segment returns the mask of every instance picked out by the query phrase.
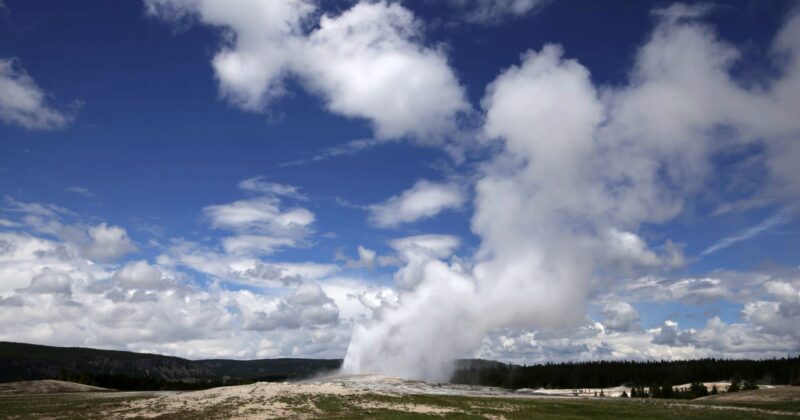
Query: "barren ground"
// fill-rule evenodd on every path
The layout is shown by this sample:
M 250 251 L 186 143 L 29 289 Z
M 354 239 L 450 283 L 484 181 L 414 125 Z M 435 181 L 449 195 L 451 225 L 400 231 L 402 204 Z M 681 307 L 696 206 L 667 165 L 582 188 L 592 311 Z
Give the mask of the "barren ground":
M 324 418 L 384 418 L 397 419 L 434 418 L 507 419 L 540 418 L 570 419 L 585 418 L 625 418 L 670 419 L 680 417 L 689 419 L 710 418 L 800 418 L 800 401 L 792 398 L 800 393 L 800 388 L 779 388 L 739 394 L 750 399 L 729 401 L 723 398 L 688 401 L 605 397 L 543 396 L 532 391 L 512 392 L 494 388 L 437 384 L 371 375 L 331 377 L 296 383 L 260 383 L 190 392 L 88 392 L 44 395 L 36 394 L 0 396 L 0 417 L 15 418 L 225 418 L 254 419 L 283 418 L 301 419 Z

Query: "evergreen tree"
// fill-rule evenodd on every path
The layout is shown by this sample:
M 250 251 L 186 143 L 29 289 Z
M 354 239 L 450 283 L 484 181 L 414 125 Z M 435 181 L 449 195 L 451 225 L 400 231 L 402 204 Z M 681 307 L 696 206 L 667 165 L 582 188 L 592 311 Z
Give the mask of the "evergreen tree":
M 728 388 L 727 392 L 736 392 L 740 391 L 740 386 L 738 380 L 734 379 L 731 381 L 731 385 Z
M 697 398 L 708 395 L 708 389 L 703 383 L 699 382 L 693 382 L 690 386 L 689 392 L 692 398 Z
M 755 390 L 759 389 L 759 388 L 755 381 L 746 380 L 748 381 L 744 381 L 744 382 L 741 389 L 745 391 L 750 390 Z
M 668 381 L 661 386 L 661 398 L 673 398 L 675 395 L 672 385 Z
M 651 398 L 660 398 L 662 397 L 661 388 L 658 384 L 652 384 L 649 388 L 649 393 Z

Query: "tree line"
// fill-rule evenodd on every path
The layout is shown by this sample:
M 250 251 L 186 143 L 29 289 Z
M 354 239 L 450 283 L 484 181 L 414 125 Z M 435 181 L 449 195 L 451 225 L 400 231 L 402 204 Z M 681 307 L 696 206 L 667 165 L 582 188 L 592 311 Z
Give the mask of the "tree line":
M 221 379 L 212 379 L 172 381 L 153 376 L 135 376 L 119 374 L 99 374 L 87 372 L 72 372 L 62 368 L 58 376 L 59 380 L 67 381 L 116 390 L 134 390 L 139 391 L 162 390 L 178 390 L 182 391 L 206 389 L 223 386 L 240 385 L 254 383 L 250 380 L 232 379 L 225 378 Z
M 672 390 L 673 385 L 718 381 L 731 381 L 737 383 L 738 388 L 760 384 L 800 385 L 800 356 L 757 360 L 717 359 L 713 358 L 678 361 L 599 361 L 538 364 L 529 366 L 497 363 L 472 364 L 458 368 L 451 378 L 451 382 L 459 384 L 501 387 L 511 389 L 530 388 L 571 389 L 582 388 L 605 388 L 623 385 L 633 387 L 656 389 L 657 396 L 664 398 L 671 397 L 671 391 L 661 392 L 662 388 Z

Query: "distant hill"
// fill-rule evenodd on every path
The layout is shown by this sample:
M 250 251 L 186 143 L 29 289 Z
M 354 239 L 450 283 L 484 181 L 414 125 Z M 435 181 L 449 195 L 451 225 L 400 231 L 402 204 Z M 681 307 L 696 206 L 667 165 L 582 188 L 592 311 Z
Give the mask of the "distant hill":
M 0 383 L 0 395 L 21 394 L 39 394 L 62 393 L 91 392 L 96 392 L 109 391 L 109 389 L 70 382 L 55 380 L 34 380 L 32 381 L 27 381 Z
M 205 360 L 189 360 L 177 357 L 153 354 L 74 347 L 59 347 L 8 342 L 0 342 L 0 382 L 47 379 L 69 380 L 86 384 L 118 389 L 195 389 L 228 384 L 238 384 L 259 381 L 298 379 L 337 369 L 341 366 L 341 359 L 268 359 L 240 361 L 219 359 Z

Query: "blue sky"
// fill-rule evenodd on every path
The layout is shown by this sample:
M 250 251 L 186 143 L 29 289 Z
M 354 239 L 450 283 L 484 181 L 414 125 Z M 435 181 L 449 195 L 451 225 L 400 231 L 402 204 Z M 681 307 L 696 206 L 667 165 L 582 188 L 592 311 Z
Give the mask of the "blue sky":
M 0 9 L 0 231 L 6 254 L 0 262 L 0 340 L 155 351 L 191 357 L 347 356 L 351 370 L 375 370 L 389 330 L 410 347 L 388 373 L 420 376 L 407 363 L 415 351 L 454 348 L 424 370 L 439 371 L 449 358 L 475 355 L 524 362 L 571 359 L 774 355 L 800 350 L 795 305 L 800 304 L 798 174 L 790 159 L 800 157 L 796 119 L 798 7 L 792 2 L 682 3 L 538 1 L 349 2 L 315 1 L 221 3 L 177 0 L 48 2 L 4 0 Z M 471 333 L 456 337 L 419 326 L 462 323 Z

